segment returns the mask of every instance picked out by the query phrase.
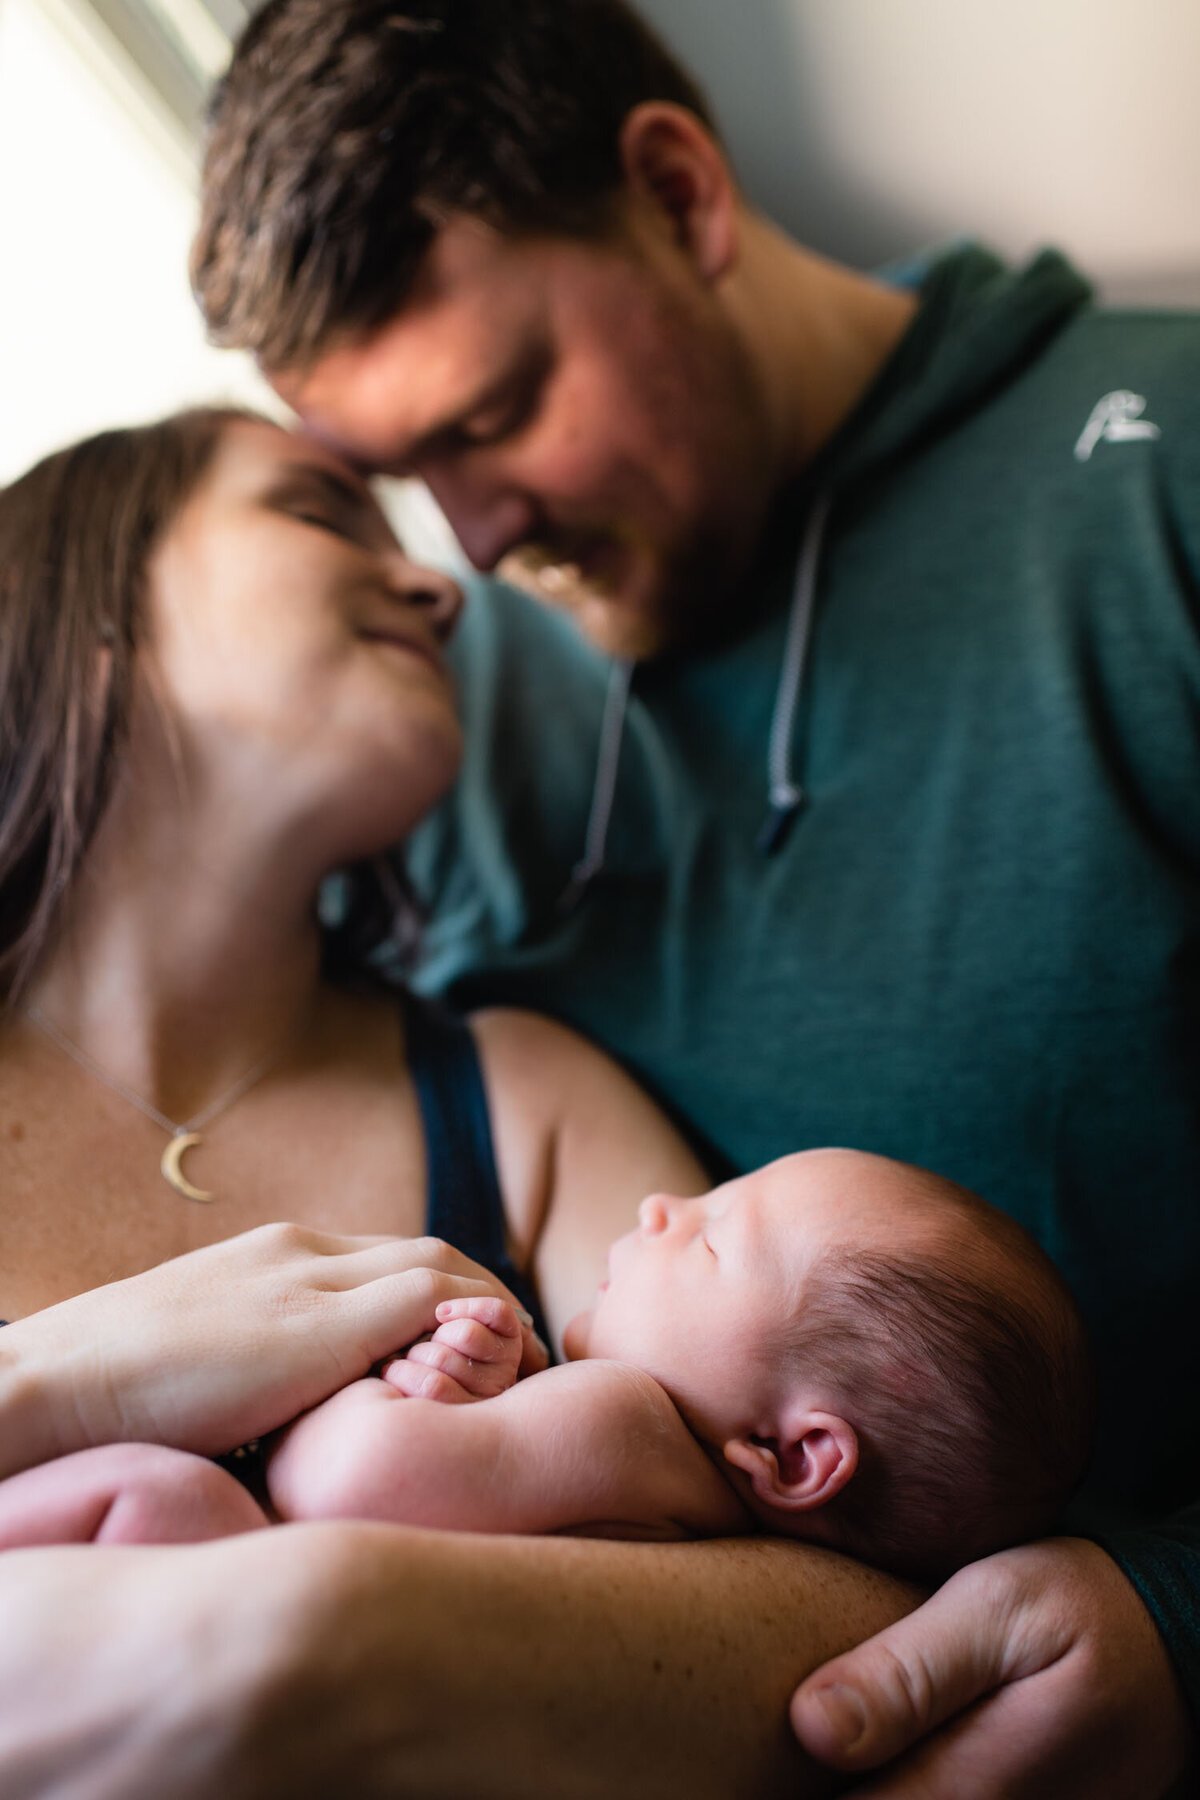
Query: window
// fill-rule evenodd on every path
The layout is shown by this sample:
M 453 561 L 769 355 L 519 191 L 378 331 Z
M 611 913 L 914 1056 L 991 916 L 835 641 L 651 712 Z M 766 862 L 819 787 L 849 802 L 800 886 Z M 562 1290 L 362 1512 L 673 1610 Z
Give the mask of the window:
M 204 95 L 241 20 L 241 0 L 49 0 L 0 0 L 0 244 L 4 245 L 0 300 L 0 481 L 9 479 L 41 454 L 94 429 L 149 418 L 182 404 L 214 397 L 279 410 L 247 358 L 209 348 L 187 283 L 186 260 L 196 207 L 196 128 Z

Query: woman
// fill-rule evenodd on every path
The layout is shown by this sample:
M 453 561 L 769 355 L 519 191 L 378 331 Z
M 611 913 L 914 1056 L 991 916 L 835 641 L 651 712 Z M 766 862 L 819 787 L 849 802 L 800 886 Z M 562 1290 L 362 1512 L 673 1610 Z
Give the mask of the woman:
M 6 1010 L 0 1041 L 0 1317 L 0 1475 L 86 1444 L 140 1436 L 214 1454 L 279 1424 L 431 1327 L 438 1300 L 504 1286 L 450 1248 L 403 1242 L 432 1222 L 519 1284 L 534 1274 L 554 1336 L 591 1295 L 605 1248 L 650 1188 L 699 1191 L 704 1174 L 652 1106 L 603 1056 L 552 1023 L 506 1012 L 477 1017 L 468 1037 L 389 995 L 337 986 L 323 976 L 315 903 L 322 876 L 399 840 L 454 779 L 460 735 L 441 651 L 459 604 L 453 584 L 410 565 L 364 486 L 334 458 L 268 424 L 229 413 L 201 413 L 64 451 L 0 495 L 0 973 Z M 15 1554 L 0 1564 L 0 1640 L 19 1647 L 0 1674 L 27 1739 L 0 1786 L 53 1792 L 64 1755 L 43 1732 L 51 1668 L 84 1696 L 70 1751 L 96 1795 L 166 1792 L 161 1763 L 144 1772 L 136 1758 L 173 1743 L 194 1775 L 171 1775 L 171 1792 L 331 1792 L 330 1755 L 353 1793 L 457 1790 L 512 1710 L 514 1792 L 540 1770 L 556 1794 L 586 1788 L 606 1755 L 615 1783 L 631 1758 L 648 1793 L 682 1773 L 682 1721 L 708 1721 L 693 1787 L 725 1791 L 753 1736 L 757 1786 L 789 1768 L 778 1720 L 796 1674 L 898 1610 L 899 1592 L 867 1576 L 848 1576 L 855 1613 L 803 1628 L 801 1657 L 760 1659 L 796 1635 L 795 1621 L 761 1616 L 732 1677 L 717 1645 L 747 1632 L 729 1617 L 748 1592 L 779 1598 L 770 1546 L 746 1546 L 680 1580 L 612 1545 L 485 1548 L 428 1540 L 418 1561 L 405 1533 L 339 1526 L 276 1533 L 283 1551 L 217 1545 L 156 1566 L 166 1588 L 151 1600 L 145 1561 L 64 1562 L 62 1552 Z M 90 1621 L 120 1612 L 119 1655 L 144 1708 L 175 1666 L 182 1689 L 197 1687 L 191 1651 L 219 1616 L 237 1620 L 243 1652 L 208 1674 L 180 1742 L 148 1725 L 124 1733 L 111 1656 L 83 1632 L 76 1677 L 48 1652 L 44 1620 L 56 1597 Z M 494 1691 L 498 1626 L 540 1613 L 540 1654 L 559 1641 L 549 1680 L 566 1732 L 526 1656 Z M 469 1590 L 481 1639 L 470 1652 L 447 1624 L 446 1600 Z M 348 1657 L 325 1706 L 312 1660 L 330 1640 Z M 616 1639 L 653 1596 L 632 1662 Z M 449 1743 L 445 1718 L 470 1699 L 475 1726 Z M 594 1696 L 624 1721 L 615 1759 Z M 725 1693 L 729 1722 L 712 1727 L 713 1693 Z M 662 1680 L 651 1706 L 644 1675 L 654 1660 Z M 396 1656 L 405 1659 L 405 1705 L 394 1685 Z M 436 1753 L 413 1747 L 437 1723 Z M 246 1584 L 262 1612 L 246 1619 Z
M 453 689 L 441 655 L 461 602 L 453 582 L 409 563 L 366 487 L 323 451 L 261 421 L 206 412 L 86 443 L 42 465 L 0 499 L 5 624 L 0 693 L 6 728 L 0 860 L 0 971 L 7 1007 L 0 1049 L 0 1178 L 6 1198 L 0 1316 L 12 1320 L 190 1249 L 282 1217 L 309 1228 L 409 1236 L 459 1222 L 438 1159 L 456 1127 L 455 1161 L 468 1161 L 472 1047 L 388 993 L 337 986 L 322 974 L 316 891 L 330 869 L 370 859 L 403 837 L 454 780 L 461 748 Z M 546 1020 L 497 1012 L 474 1023 L 514 1269 L 536 1274 L 555 1331 L 591 1294 L 601 1254 L 650 1188 L 704 1182 L 688 1151 L 630 1081 L 594 1049 Z M 553 1196 L 570 1221 L 546 1243 L 540 1226 Z M 463 1120 L 439 1117 L 438 1076 L 447 1058 L 455 1064 L 444 1100 Z

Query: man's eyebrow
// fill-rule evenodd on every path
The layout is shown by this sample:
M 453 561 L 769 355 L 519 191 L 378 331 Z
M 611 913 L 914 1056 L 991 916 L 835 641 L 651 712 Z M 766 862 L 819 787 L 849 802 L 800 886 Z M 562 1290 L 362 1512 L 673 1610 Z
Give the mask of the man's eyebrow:
M 553 363 L 553 351 L 549 337 L 540 334 L 535 340 L 523 347 L 517 359 L 448 408 L 442 419 L 427 426 L 406 449 L 402 461 L 411 462 L 441 445 L 473 417 L 522 397 L 541 383 Z

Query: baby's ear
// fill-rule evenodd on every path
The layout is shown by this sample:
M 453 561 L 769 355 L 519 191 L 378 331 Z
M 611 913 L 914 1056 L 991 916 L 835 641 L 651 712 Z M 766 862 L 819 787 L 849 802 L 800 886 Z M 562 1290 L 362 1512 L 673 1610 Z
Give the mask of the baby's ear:
M 858 1465 L 858 1439 L 853 1427 L 841 1417 L 824 1412 L 806 1411 L 789 1417 L 786 1430 L 778 1437 L 750 1435 L 730 1439 L 723 1447 L 724 1460 L 748 1476 L 756 1499 L 770 1507 L 798 1512 L 813 1510 L 827 1503 L 847 1484 Z

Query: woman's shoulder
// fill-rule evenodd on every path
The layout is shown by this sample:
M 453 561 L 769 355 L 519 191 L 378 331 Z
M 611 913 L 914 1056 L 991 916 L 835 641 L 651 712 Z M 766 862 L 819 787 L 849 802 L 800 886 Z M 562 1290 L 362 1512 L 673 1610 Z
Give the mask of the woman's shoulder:
M 605 1049 L 558 1020 L 517 1009 L 491 1008 L 471 1014 L 470 1025 L 480 1054 L 499 1158 L 513 1157 L 526 1170 L 534 1163 L 553 1171 L 557 1188 L 573 1170 L 577 1187 L 608 1176 L 624 1181 L 627 1171 L 646 1170 L 645 1193 L 657 1186 L 696 1193 L 708 1185 L 704 1170 L 676 1128 L 645 1087 Z
M 585 1088 L 594 1107 L 604 1105 L 657 1114 L 657 1109 L 633 1076 L 605 1049 L 568 1025 L 549 1016 L 517 1008 L 490 1007 L 471 1013 L 469 1022 L 488 1080 L 529 1089 L 529 1096 L 543 1113 L 564 1117 L 580 1098 Z
M 604 1050 L 559 1021 L 516 1010 L 496 1008 L 472 1014 L 470 1022 L 480 1053 L 509 1228 L 517 1263 L 534 1270 L 551 1329 L 559 1336 L 568 1319 L 592 1300 L 609 1244 L 634 1224 L 639 1201 L 650 1192 L 701 1193 L 709 1184 L 701 1165 L 653 1098 Z

